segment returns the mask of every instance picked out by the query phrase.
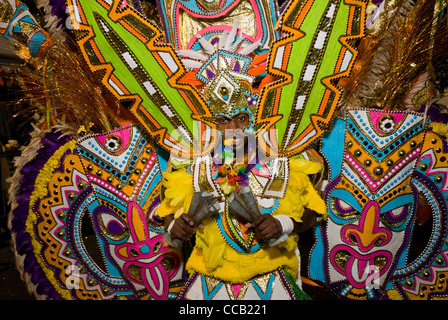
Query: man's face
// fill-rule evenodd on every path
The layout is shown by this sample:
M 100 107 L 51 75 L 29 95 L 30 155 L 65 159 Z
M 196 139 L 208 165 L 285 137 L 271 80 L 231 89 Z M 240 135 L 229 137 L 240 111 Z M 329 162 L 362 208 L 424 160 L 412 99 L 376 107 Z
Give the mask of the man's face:
M 223 134 L 224 140 L 233 139 L 233 147 L 237 150 L 244 147 L 245 135 L 244 130 L 250 123 L 249 115 L 245 113 L 241 113 L 231 118 L 222 116 L 217 118 L 217 127 L 219 131 Z

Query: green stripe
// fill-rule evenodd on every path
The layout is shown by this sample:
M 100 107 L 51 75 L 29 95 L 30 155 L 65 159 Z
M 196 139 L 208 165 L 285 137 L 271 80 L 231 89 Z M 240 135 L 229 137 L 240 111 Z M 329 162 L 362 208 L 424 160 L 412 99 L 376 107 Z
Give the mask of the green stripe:
M 134 36 L 118 23 L 116 23 L 108 17 L 108 11 L 96 1 L 88 0 L 78 0 L 81 4 L 89 25 L 93 28 L 95 35 L 94 40 L 100 49 L 105 60 L 113 65 L 114 69 L 113 73 L 126 87 L 132 94 L 139 95 L 142 99 L 142 106 L 159 122 L 161 126 L 167 128 L 169 133 L 176 129 L 177 125 L 182 124 L 190 134 L 193 130 L 193 122 L 191 118 L 191 111 L 187 104 L 177 89 L 171 87 L 167 82 L 168 76 L 148 49 L 144 43 Z M 163 96 L 166 102 L 177 115 L 171 120 L 166 117 L 159 107 L 163 100 L 153 101 L 143 86 L 138 80 L 138 78 L 128 67 L 119 54 L 120 51 L 114 43 L 109 43 L 107 37 L 103 34 L 102 29 L 97 23 L 95 19 L 95 14 L 100 15 L 102 19 L 107 22 L 109 28 L 121 39 L 142 69 L 151 77 L 153 85 Z
M 322 84 L 321 80 L 325 78 L 333 75 L 338 56 L 342 46 L 339 40 L 340 36 L 345 35 L 346 31 L 350 5 L 338 4 L 339 1 L 324 1 L 320 0 L 314 2 L 302 24 L 300 30 L 305 33 L 305 36 L 292 43 L 291 55 L 289 59 L 286 71 L 293 75 L 293 82 L 283 87 L 280 100 L 279 109 L 279 113 L 284 116 L 277 124 L 279 142 L 285 142 L 287 131 L 291 123 L 287 122 L 294 122 L 298 124 L 290 142 L 300 135 L 310 123 L 310 115 L 316 113 L 326 90 L 326 86 Z M 323 49 L 319 50 L 314 49 L 314 42 L 320 30 L 328 31 L 327 40 Z M 301 79 L 308 64 L 312 64 L 317 66 L 312 82 L 301 81 Z M 306 102 L 301 111 L 295 111 L 296 97 L 300 95 L 306 95 Z M 325 17 L 329 8 L 332 3 L 337 4 L 336 10 L 329 26 L 325 24 L 329 19 Z

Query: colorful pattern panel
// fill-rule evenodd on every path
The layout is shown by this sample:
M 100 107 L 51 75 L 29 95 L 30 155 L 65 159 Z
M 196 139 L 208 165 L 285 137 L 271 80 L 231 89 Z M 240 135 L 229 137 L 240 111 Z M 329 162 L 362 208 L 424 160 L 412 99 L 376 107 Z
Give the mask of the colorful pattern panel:
M 211 115 L 199 94 L 191 84 L 182 83 L 181 77 L 187 72 L 171 46 L 160 42 L 163 33 L 131 7 L 122 5 L 122 1 L 96 1 L 74 0 L 68 2 L 81 50 L 92 71 L 101 74 L 103 84 L 134 114 L 141 124 L 155 139 L 164 148 L 187 157 L 207 150 L 209 141 L 200 138 L 204 132 L 214 125 L 207 120 Z M 201 123 L 192 120 L 203 120 Z
M 195 273 L 191 277 L 185 287 L 182 291 L 179 298 L 182 300 L 296 300 L 297 298 L 293 289 L 287 278 L 282 270 L 279 269 L 271 273 L 260 275 L 246 282 L 238 284 L 233 284 L 229 282 L 225 282 L 215 278 Z
M 426 129 L 424 114 L 408 112 L 392 112 L 376 110 L 356 109 L 348 111 L 344 121 L 337 120 L 335 131 L 324 138 L 322 151 L 331 168 L 331 180 L 324 191 L 328 209 L 328 220 L 319 223 L 315 230 L 316 242 L 312 250 L 310 261 L 310 276 L 322 281 L 341 298 L 350 299 L 435 299 L 447 296 L 445 281 L 447 267 L 446 260 L 446 194 L 446 140 Z M 415 222 L 423 198 L 431 209 L 432 231 L 428 237 L 426 246 L 417 253 L 411 249 L 416 228 Z
M 395 187 L 407 184 L 421 150 L 424 133 L 423 128 L 423 116 L 418 114 L 398 112 L 392 113 L 385 113 L 380 111 L 362 110 L 355 110 L 348 112 L 344 155 L 342 165 L 342 177 L 347 179 L 369 199 L 378 199 L 389 193 L 393 193 Z M 360 201 L 366 203 L 366 198 Z
M 166 246 L 163 241 L 164 228 L 161 222 L 153 217 L 160 202 L 158 195 L 161 180 L 160 165 L 151 143 L 137 126 L 128 126 L 106 133 L 87 136 L 78 140 L 52 132 L 41 139 L 42 148 L 33 160 L 24 165 L 20 172 L 30 175 L 20 179 L 21 190 L 32 190 L 28 199 L 19 193 L 14 195 L 17 205 L 11 215 L 11 229 L 18 254 L 26 261 L 21 269 L 24 274 L 34 274 L 31 278 L 25 277 L 36 296 L 46 299 L 175 299 L 185 280 L 183 251 Z
M 320 136 L 331 120 L 341 93 L 334 83 L 339 79 L 347 76 L 350 72 L 357 53 L 356 49 L 349 44 L 349 40 L 362 37 L 364 32 L 365 4 L 361 1 L 292 1 L 285 10 L 282 16 L 283 20 L 280 31 L 287 35 L 272 43 L 267 72 L 278 79 L 263 88 L 260 100 L 260 109 L 257 119 L 258 124 L 266 123 L 271 124 L 275 123 L 275 130 L 271 130 L 266 139 L 272 148 L 278 148 L 278 153 L 282 155 L 291 155 L 302 151 Z
M 446 139 L 430 131 L 426 133 L 421 156 L 418 161 L 412 182 L 427 202 L 431 208 L 432 231 L 425 249 L 412 261 L 402 268 L 395 271 L 394 280 L 389 286 L 388 296 L 397 299 L 414 299 L 419 300 L 446 299 L 448 292 L 446 281 L 448 274 L 448 246 L 446 242 L 447 234 L 447 198 L 448 194 L 447 183 L 448 168 L 446 163 L 448 150 Z

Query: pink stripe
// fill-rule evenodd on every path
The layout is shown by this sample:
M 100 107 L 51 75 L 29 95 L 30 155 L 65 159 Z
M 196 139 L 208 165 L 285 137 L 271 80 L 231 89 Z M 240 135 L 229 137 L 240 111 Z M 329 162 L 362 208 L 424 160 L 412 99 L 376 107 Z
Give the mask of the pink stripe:
M 108 183 L 104 180 L 97 177 L 91 174 L 87 174 L 89 181 L 91 181 L 99 185 L 113 193 L 120 197 L 122 199 L 126 201 L 130 201 L 131 200 L 124 192 L 117 190 L 118 189 L 114 186 Z
M 370 190 L 377 191 L 380 186 L 386 181 L 390 178 L 403 167 L 404 167 L 406 163 L 419 156 L 421 148 L 415 149 L 412 153 L 399 162 L 383 177 L 378 180 L 372 179 L 368 171 L 364 169 L 362 165 L 359 164 L 359 162 L 348 154 L 345 155 L 346 161 L 351 164 L 352 168 L 357 171 L 361 178 L 363 178 Z M 372 182 L 372 184 L 369 183 Z
M 261 170 L 257 169 L 252 169 L 252 173 L 259 176 L 265 177 L 269 177 L 270 175 L 270 174 L 269 170 L 264 162 L 260 161 L 259 163 L 262 167 L 262 169 Z

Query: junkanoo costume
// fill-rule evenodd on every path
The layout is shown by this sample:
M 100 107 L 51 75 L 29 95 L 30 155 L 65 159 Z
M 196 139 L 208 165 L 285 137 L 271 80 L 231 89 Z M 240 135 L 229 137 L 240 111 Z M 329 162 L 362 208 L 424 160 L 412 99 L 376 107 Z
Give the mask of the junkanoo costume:
M 345 2 L 339 1 L 292 1 L 280 9 L 269 1 L 226 1 L 222 2 L 160 1 L 159 6 L 165 34 L 144 16 L 138 2 L 75 0 L 66 1 L 79 49 L 90 68 L 119 103 L 129 109 L 140 123 L 114 129 L 114 107 L 106 102 L 100 88 L 90 86 L 95 80 L 88 75 L 76 55 L 41 29 L 24 5 L 10 0 L 2 2 L 2 29 L 36 68 L 36 82 L 41 84 L 44 125 L 24 152 L 18 165 L 11 190 L 13 202 L 10 221 L 19 268 L 28 280 L 30 290 L 41 298 L 88 299 L 137 298 L 142 299 L 167 299 L 175 297 L 187 280 L 184 265 L 188 252 L 180 248 L 173 248 L 162 241 L 165 231 L 155 213 L 162 215 L 170 197 L 170 184 L 177 175 L 185 188 L 181 190 L 186 213 L 192 191 L 204 191 L 219 199 L 220 216 L 204 220 L 205 230 L 198 232 L 195 247 L 188 260 L 191 277 L 181 298 L 298 298 L 294 293 L 295 282 L 300 283 L 297 235 L 286 235 L 273 245 L 263 243 L 228 210 L 225 182 L 218 186 L 214 176 L 219 168 L 212 163 L 212 152 L 217 142 L 215 115 L 219 112 L 227 115 L 242 111 L 251 115 L 251 131 L 257 138 L 254 147 L 271 156 L 269 161 L 261 158 L 240 175 L 255 197 L 262 213 L 288 216 L 299 223 L 304 206 L 324 213 L 323 203 L 307 178 L 322 169 L 322 165 L 295 158 L 320 136 L 325 126 L 329 124 L 340 94 L 333 81 L 349 74 L 356 49 L 345 40 L 362 37 L 365 5 L 360 1 Z M 167 152 L 192 162 L 190 167 L 166 173 L 165 199 L 160 207 L 159 188 L 168 159 Z M 75 114 L 72 131 L 56 125 L 60 118 Z M 83 128 L 92 134 L 79 138 L 76 133 Z M 220 168 L 225 181 L 228 175 Z
M 297 247 L 298 236 L 286 230 L 280 239 L 266 243 L 257 236 L 254 229 L 247 229 L 244 225 L 260 210 L 259 214 L 272 214 L 286 221 L 292 219 L 300 223 L 304 208 L 309 208 L 320 213 L 325 207 L 309 179 L 308 174 L 316 174 L 322 169 L 320 164 L 291 156 L 308 145 L 295 129 L 296 123 L 290 123 L 284 140 L 283 151 L 278 156 L 264 157 L 265 148 L 260 148 L 257 142 L 247 147 L 258 150 L 248 153 L 248 159 L 241 164 L 235 164 L 231 149 L 218 139 L 218 151 L 201 153 L 188 166 L 174 165 L 164 173 L 162 204 L 157 210 L 157 215 L 163 218 L 174 213 L 176 219 L 183 213 L 190 213 L 190 205 L 201 209 L 193 195 L 200 193 L 217 200 L 215 210 L 209 210 L 205 219 L 197 221 L 203 223 L 204 228 L 197 231 L 193 250 L 186 263 L 190 278 L 180 294 L 179 299 L 295 299 L 308 298 L 300 289 L 300 257 Z M 260 121 L 260 100 L 269 103 L 261 91 L 269 82 L 263 82 L 264 76 L 255 72 L 260 61 L 258 53 L 267 43 L 266 36 L 276 34 L 268 28 L 275 22 L 268 19 L 262 24 L 269 27 L 251 37 L 238 29 L 239 21 L 230 29 L 223 26 L 210 26 L 203 29 L 187 44 L 182 42 L 182 34 L 177 34 L 178 42 L 173 42 L 185 58 L 184 63 L 194 69 L 187 76 L 194 77 L 211 114 L 210 121 L 219 116 L 230 118 L 245 112 L 250 117 L 250 125 L 244 130 L 267 142 L 261 135 L 264 127 Z M 330 29 L 326 29 L 336 18 L 336 6 L 327 2 L 319 11 L 318 6 L 309 9 L 324 15 L 323 20 L 314 23 L 327 35 L 322 38 L 309 55 L 309 59 L 317 58 L 309 65 L 315 67 L 314 62 L 323 63 L 322 57 L 318 58 L 320 50 L 328 44 Z M 166 19 L 174 26 L 169 34 L 176 40 L 176 31 L 185 29 L 184 21 L 171 10 L 172 15 Z M 290 115 L 301 118 L 307 96 L 304 90 L 294 103 L 301 114 Z M 316 77 L 319 72 L 310 70 L 301 74 L 306 80 L 302 89 L 307 91 L 306 83 Z M 266 4 L 254 8 L 254 13 L 275 11 Z M 192 5 L 168 1 L 164 4 L 169 8 Z M 224 3 L 218 11 L 223 12 L 235 3 Z M 310 132 L 310 142 L 316 132 Z M 340 6 L 341 12 L 350 7 Z M 271 152 L 279 150 L 271 145 Z M 252 195 L 255 202 L 249 205 Z M 294 131 L 297 138 L 293 141 Z M 277 97 L 285 97 L 286 93 Z
M 38 103 L 45 120 L 23 153 L 12 181 L 10 226 L 19 267 L 31 291 L 41 298 L 70 299 L 243 299 L 304 298 L 300 290 L 300 272 L 296 235 L 290 233 L 271 243 L 262 243 L 251 229 L 246 230 L 239 216 L 256 212 L 300 220 L 304 206 L 323 214 L 323 205 L 308 178 L 322 169 L 317 157 L 302 158 L 312 145 L 324 141 L 318 151 L 323 155 L 328 183 L 323 191 L 328 219 L 319 221 L 310 261 L 310 277 L 327 285 L 342 299 L 429 299 L 447 296 L 446 196 L 446 119 L 428 125 L 431 108 L 422 113 L 415 105 L 428 104 L 429 81 L 418 81 L 440 48 L 446 16 L 439 1 L 406 1 L 382 2 L 369 18 L 369 37 L 358 43 L 366 32 L 366 1 L 290 0 L 279 8 L 272 1 L 158 1 L 161 26 L 144 15 L 138 1 L 67 0 L 67 6 L 79 51 L 90 70 L 85 69 L 82 59 L 44 31 L 20 1 L 0 0 L 0 30 L 13 41 L 21 56 L 30 60 L 42 96 Z M 259 159 L 244 167 L 224 167 L 227 151 L 220 153 L 214 118 L 218 114 L 231 116 L 241 112 L 249 113 Z M 188 213 L 191 199 L 198 195 L 217 200 L 215 214 L 203 219 L 204 229 L 197 231 L 193 252 L 169 245 L 160 215 Z M 415 257 L 411 255 L 411 240 L 421 198 L 429 203 L 433 223 L 427 246 Z M 106 90 L 138 120 L 128 126 L 114 121 L 115 111 L 103 96 Z M 244 207 L 253 194 L 257 205 Z M 88 132 L 83 138 L 77 134 L 82 128 Z M 385 7 L 390 14 L 378 15 Z
M 40 27 L 23 4 L 2 0 L 2 29 L 36 68 L 37 82 L 42 84 L 45 124 L 24 152 L 13 180 L 10 225 L 21 272 L 25 275 L 30 289 L 37 297 L 61 299 L 108 299 L 119 298 L 162 299 L 174 298 L 187 280 L 184 265 L 187 252 L 181 248 L 173 248 L 163 241 L 165 232 L 158 217 L 173 212 L 171 207 L 181 204 L 185 213 L 194 191 L 208 192 L 219 201 L 219 215 L 204 220 L 205 228 L 197 233 L 196 245 L 188 260 L 190 279 L 180 298 L 228 298 L 301 298 L 300 283 L 297 235 L 287 233 L 275 243 L 267 244 L 259 240 L 251 229 L 246 231 L 229 205 L 232 188 L 247 187 L 258 202 L 248 208 L 300 221 L 305 206 L 323 214 L 323 204 L 307 177 L 322 169 L 321 165 L 296 157 L 310 146 L 329 124 L 341 93 L 332 82 L 349 74 L 356 50 L 346 40 L 362 37 L 365 5 L 360 1 L 292 1 L 279 10 L 272 2 L 219 1 L 211 2 L 160 1 L 159 6 L 167 43 L 162 41 L 163 32 L 142 14 L 138 2 L 69 0 L 67 6 L 80 51 L 90 68 L 119 103 L 129 109 L 140 123 L 114 129 L 114 111 L 101 94 L 102 89 L 88 85 L 93 81 L 73 54 Z M 238 185 L 229 184 L 231 170 L 213 163 L 212 152 L 217 144 L 216 124 L 212 119 L 218 114 L 233 115 L 243 111 L 251 116 L 251 131 L 257 139 L 253 147 L 270 156 L 269 160 L 260 158 L 234 175 L 241 179 Z M 190 166 L 166 173 L 164 200 L 160 206 L 159 191 L 162 173 L 168 166 L 166 153 L 192 161 Z M 56 123 L 69 114 L 76 116 L 71 131 Z M 92 133 L 80 139 L 75 132 L 85 127 Z M 184 196 L 177 200 L 179 185 Z
M 202 207 L 196 203 L 199 198 L 192 199 L 195 192 L 204 193 L 217 199 L 216 210 L 198 222 L 203 224 L 204 228 L 197 231 L 194 248 L 186 264 L 187 271 L 192 275 L 180 295 L 180 299 L 294 299 L 307 297 L 301 292 L 300 273 L 300 256 L 297 246 L 298 238 L 297 234 L 288 234 L 293 230 L 286 231 L 278 240 L 266 242 L 261 240 L 253 228 L 247 229 L 244 225 L 259 214 L 272 214 L 280 219 L 293 219 L 300 223 L 304 209 L 308 208 L 320 213 L 325 211 L 324 203 L 311 183 L 308 176 L 319 172 L 322 168 L 319 163 L 297 158 L 289 159 L 285 157 L 263 158 L 253 145 L 249 145 L 248 159 L 236 165 L 232 147 L 223 144 L 223 151 L 199 157 L 187 166 L 173 166 L 172 171 L 165 171 L 163 185 L 164 189 L 162 205 L 157 209 L 157 215 L 163 218 L 174 213 L 176 219 L 183 213 L 190 213 L 189 206 Z M 214 113 L 231 118 L 242 112 L 253 118 L 255 109 L 249 106 L 247 96 L 252 102 L 255 95 L 243 91 L 240 84 L 228 75 L 224 75 L 226 86 L 231 93 L 228 99 L 240 103 Z M 255 204 L 249 205 L 245 200 L 235 200 L 242 191 L 254 195 Z M 213 90 L 223 80 L 218 77 L 218 84 L 212 84 L 208 90 Z M 214 111 L 215 100 L 211 97 L 210 108 Z

